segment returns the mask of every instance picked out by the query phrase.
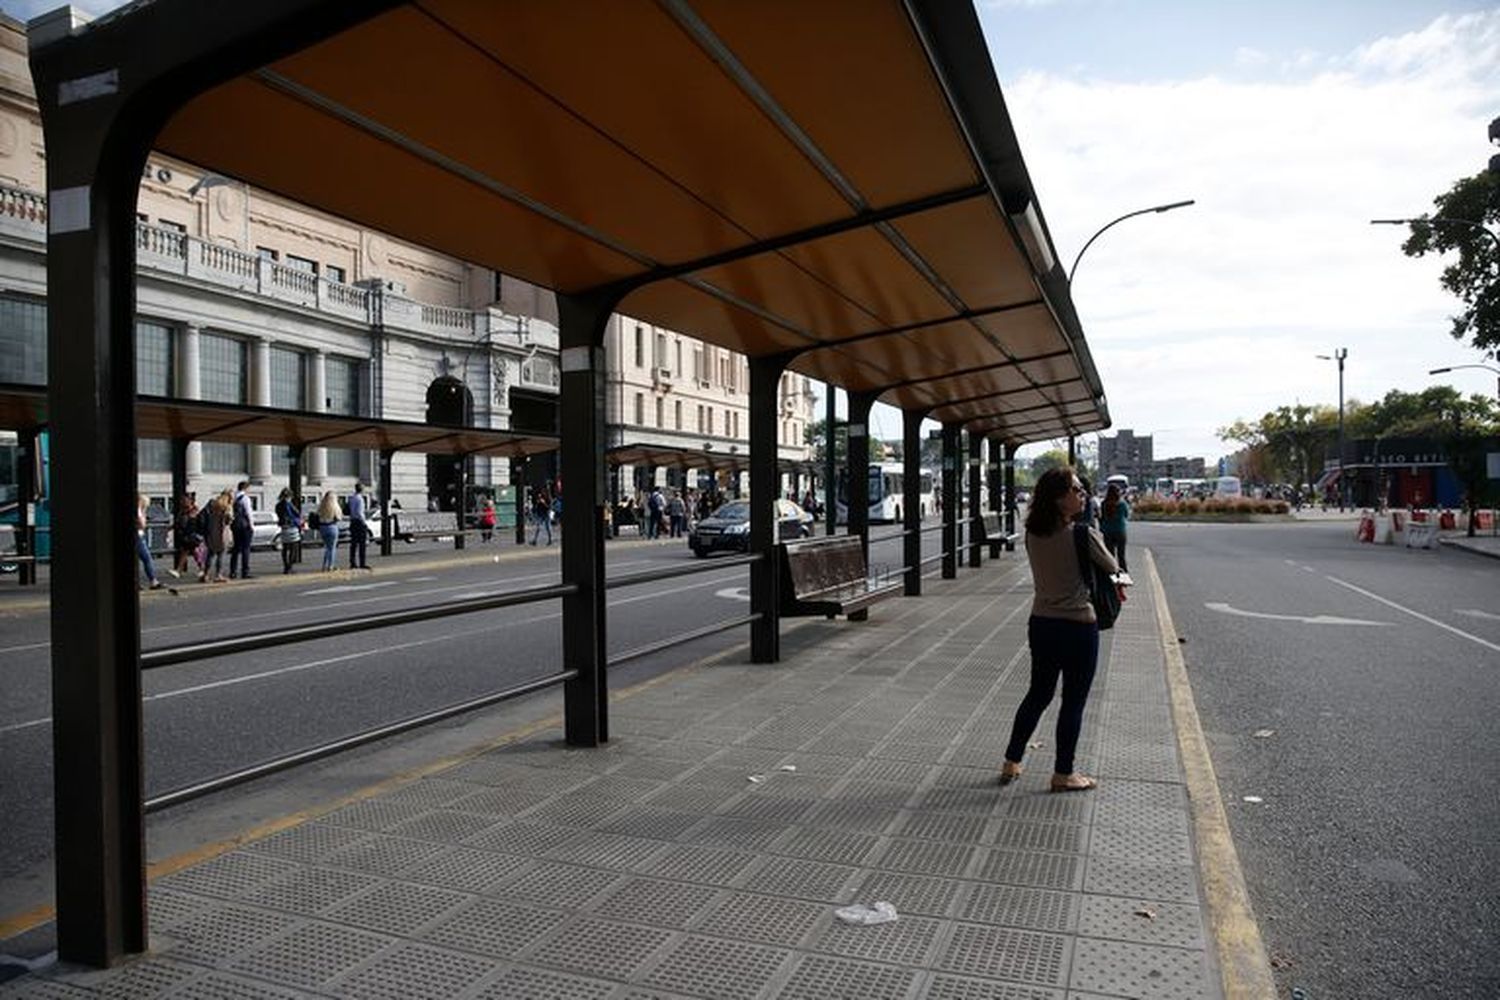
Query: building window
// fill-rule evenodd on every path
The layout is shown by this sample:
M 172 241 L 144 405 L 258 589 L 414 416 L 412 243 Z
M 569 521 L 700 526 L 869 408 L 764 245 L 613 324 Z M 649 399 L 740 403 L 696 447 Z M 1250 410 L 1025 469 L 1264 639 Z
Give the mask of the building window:
M 681 400 L 674 402 L 674 417 L 675 429 L 679 431 L 683 429 L 682 417 L 683 411 Z
M 676 377 L 681 378 L 683 375 L 683 359 L 682 344 L 680 339 L 675 341 L 675 362 L 674 373 Z
M 644 426 L 644 396 L 640 393 L 634 393 L 634 424 L 640 426 Z
M 362 379 L 362 363 L 354 359 L 339 358 L 330 356 L 325 361 L 325 379 L 327 411 L 334 414 L 354 416 L 362 414 L 366 411 Z M 330 475 L 349 477 L 360 476 L 359 461 L 360 451 L 353 449 L 331 449 L 327 450 L 327 468 Z
M 269 261 L 274 262 L 279 259 L 279 253 L 274 249 L 262 246 L 256 246 L 256 253 L 259 258 Z
M 138 320 L 135 325 L 135 346 L 136 386 L 138 395 L 172 396 L 172 336 L 170 328 L 162 324 Z M 160 439 L 138 439 L 137 444 L 137 466 L 139 471 L 148 472 L 171 471 L 171 447 L 168 441 Z
M 693 356 L 693 376 L 695 380 L 701 384 L 707 382 L 703 347 L 694 347 Z
M 347 273 L 345 268 L 336 265 L 328 264 L 325 268 L 325 276 L 330 281 L 342 284 L 347 284 Z
M 654 367 L 661 368 L 667 367 L 668 363 L 668 359 L 665 334 L 658 332 L 655 337 L 655 345 L 653 361 Z
M 665 400 L 659 397 L 655 401 L 655 426 L 658 428 L 665 428 L 665 423 L 664 412 Z
M 47 318 L 45 301 L 0 296 L 0 382 L 9 382 L 42 385 L 47 383 Z
M 273 345 L 269 350 L 270 386 L 270 406 L 282 409 L 305 410 L 307 406 L 306 380 L 306 355 L 300 351 Z
M 165 219 L 159 219 L 158 224 L 160 228 L 182 235 L 186 235 L 187 231 L 187 227 L 183 224 Z
M 200 380 L 201 398 L 223 403 L 242 404 L 246 401 L 247 345 L 242 341 L 218 334 L 204 333 L 200 335 Z M 220 442 L 204 442 L 202 450 L 203 470 L 207 473 L 244 473 L 248 468 L 247 446 Z
M 286 266 L 292 269 L 315 275 L 319 273 L 319 263 L 310 259 L 290 254 L 287 254 L 285 260 Z
M 702 435 L 706 429 L 705 422 L 704 408 L 701 404 L 697 406 L 697 432 Z
M 644 333 L 643 328 L 639 325 L 634 326 L 634 350 L 635 366 L 639 368 L 644 366 Z
M 707 433 L 711 435 L 715 434 L 715 420 L 713 408 L 711 406 L 706 408 L 708 421 Z

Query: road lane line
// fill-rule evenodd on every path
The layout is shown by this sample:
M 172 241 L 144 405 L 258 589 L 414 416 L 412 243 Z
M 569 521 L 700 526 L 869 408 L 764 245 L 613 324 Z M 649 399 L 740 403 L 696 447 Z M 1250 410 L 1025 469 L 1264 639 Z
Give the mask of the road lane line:
M 363 584 L 349 584 L 337 585 L 299 592 L 297 596 L 314 596 L 335 593 L 345 593 L 366 591 L 386 588 L 397 585 L 399 581 L 390 580 Z
M 1236 608 L 1226 603 L 1218 602 L 1205 602 L 1205 608 L 1219 613 L 1242 617 L 1286 621 L 1317 625 L 1375 626 L 1388 627 L 1395 623 L 1341 617 L 1328 615 L 1306 616 L 1249 611 Z
M 1483 620 L 1500 621 L 1500 614 L 1496 614 L 1477 609 L 1456 609 L 1454 613 Z
M 1500 644 L 1496 644 L 1390 600 L 1380 595 L 1332 576 L 1324 576 L 1329 581 L 1354 591 L 1380 603 L 1496 652 L 1500 652 Z

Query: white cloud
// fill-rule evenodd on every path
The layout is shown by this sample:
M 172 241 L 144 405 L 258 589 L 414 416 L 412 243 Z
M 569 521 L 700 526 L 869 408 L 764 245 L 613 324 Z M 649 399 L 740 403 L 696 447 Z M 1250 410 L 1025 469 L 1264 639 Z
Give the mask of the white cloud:
M 1266 65 L 1270 60 L 1269 54 L 1253 47 L 1243 46 L 1235 50 L 1234 61 L 1237 66 L 1255 68 Z
M 1401 255 L 1402 230 L 1369 226 L 1370 218 L 1419 214 L 1454 181 L 1482 169 L 1490 153 L 1484 138 L 1500 80 L 1500 12 L 1440 18 L 1418 32 L 1373 41 L 1343 57 L 1320 60 L 1317 74 L 1293 82 L 1239 82 L 1215 77 L 1131 84 L 1030 73 L 1006 87 L 1006 98 L 1059 253 L 1067 263 L 1098 226 L 1127 211 L 1190 196 L 1195 207 L 1129 220 L 1093 244 L 1078 271 L 1074 297 L 1106 388 L 1114 426 L 1159 433 L 1157 451 L 1217 456 L 1225 450 L 1212 431 L 1238 417 L 1253 418 L 1282 402 L 1335 403 L 1336 370 L 1313 355 L 1348 346 L 1346 394 L 1364 399 L 1432 383 L 1426 369 L 1479 358 L 1447 336 L 1448 317 L 1458 306 L 1436 283 L 1441 262 Z

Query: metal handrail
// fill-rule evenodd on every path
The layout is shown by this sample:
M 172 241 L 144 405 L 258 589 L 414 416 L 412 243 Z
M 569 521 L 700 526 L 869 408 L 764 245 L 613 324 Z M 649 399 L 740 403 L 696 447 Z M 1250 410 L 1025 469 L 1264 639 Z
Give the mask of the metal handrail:
M 303 764 L 307 763 L 390 736 L 482 708 L 570 680 L 578 675 L 578 671 L 565 671 L 376 728 L 331 742 L 306 749 L 171 791 L 145 800 L 143 809 L 149 814 Z
M 765 617 L 757 612 L 744 616 L 725 620 L 633 649 L 608 660 L 608 668 L 612 669 L 628 662 L 661 652 L 694 640 L 753 623 Z
M 679 577 L 700 574 L 738 566 L 748 565 L 764 560 L 764 553 L 757 552 L 725 559 L 718 559 L 708 563 L 674 567 L 667 569 L 645 571 L 612 578 L 606 578 L 605 583 L 606 590 Z
M 307 641 L 513 606 L 569 596 L 578 593 L 579 589 L 575 584 L 559 584 L 507 592 L 496 595 L 373 615 L 364 615 L 207 642 L 168 647 L 143 652 L 140 657 L 141 669 L 146 670 L 181 663 Z

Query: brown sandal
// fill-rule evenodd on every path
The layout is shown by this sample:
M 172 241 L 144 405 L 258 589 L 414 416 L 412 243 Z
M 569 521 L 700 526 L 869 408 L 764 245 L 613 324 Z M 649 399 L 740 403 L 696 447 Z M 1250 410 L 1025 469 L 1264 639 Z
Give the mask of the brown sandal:
M 1093 779 L 1076 772 L 1072 774 L 1064 775 L 1053 774 L 1050 785 L 1050 792 L 1070 792 L 1091 790 L 1097 787 L 1097 782 Z
M 999 776 L 999 784 L 1003 786 L 1011 783 L 1020 777 L 1022 773 L 1021 765 L 1006 761 L 1002 766 Z

